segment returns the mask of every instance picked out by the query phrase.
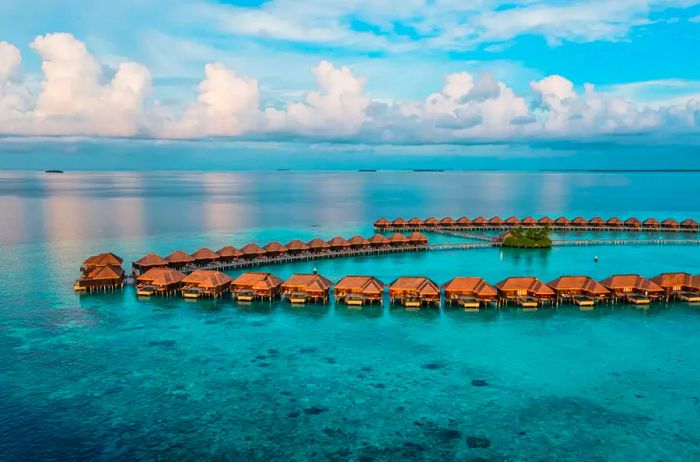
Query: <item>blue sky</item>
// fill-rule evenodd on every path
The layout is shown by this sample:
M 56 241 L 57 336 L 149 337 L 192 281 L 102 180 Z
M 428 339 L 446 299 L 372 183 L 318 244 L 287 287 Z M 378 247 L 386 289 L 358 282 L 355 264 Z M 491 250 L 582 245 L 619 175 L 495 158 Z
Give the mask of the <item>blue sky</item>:
M 681 0 L 556 1 L 526 0 L 465 2 L 453 0 L 354 1 L 327 0 L 211 1 L 125 1 L 4 0 L 0 6 L 0 41 L 6 44 L 0 58 L 13 63 L 0 79 L 0 118 L 8 135 L 142 136 L 161 138 L 233 137 L 278 138 L 295 137 L 406 143 L 458 142 L 626 134 L 643 132 L 696 133 L 700 119 L 700 29 L 700 2 Z M 55 100 L 59 88 L 70 88 L 72 104 Z M 91 71 L 79 75 L 64 75 L 83 66 Z M 53 75 L 41 68 L 46 62 L 53 63 Z M 124 63 L 138 63 L 139 67 L 119 70 Z M 111 88 L 126 86 L 130 94 Z

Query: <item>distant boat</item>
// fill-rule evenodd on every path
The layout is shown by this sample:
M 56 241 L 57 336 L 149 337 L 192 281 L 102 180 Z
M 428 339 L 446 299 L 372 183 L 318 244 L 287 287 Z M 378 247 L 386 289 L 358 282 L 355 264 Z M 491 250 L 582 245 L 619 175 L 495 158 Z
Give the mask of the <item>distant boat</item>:
M 56 174 L 61 174 L 65 172 L 63 170 L 53 169 L 48 169 L 50 170 L 45 170 L 45 173 Z

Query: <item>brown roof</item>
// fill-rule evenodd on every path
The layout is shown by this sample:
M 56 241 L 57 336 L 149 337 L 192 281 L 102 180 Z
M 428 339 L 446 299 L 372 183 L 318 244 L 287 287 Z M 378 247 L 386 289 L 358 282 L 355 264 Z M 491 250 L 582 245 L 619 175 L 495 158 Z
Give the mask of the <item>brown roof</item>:
M 632 288 L 648 292 L 663 292 L 662 288 L 652 281 L 641 276 L 632 274 L 633 275 L 614 275 L 601 281 L 601 284 L 612 290 L 617 290 L 627 288 Z
M 700 280 L 696 280 L 691 274 L 683 272 L 676 273 L 663 273 L 652 278 L 651 281 L 663 288 L 667 289 L 676 286 L 680 286 L 694 288 L 700 290 Z
M 624 224 L 627 226 L 639 226 L 641 225 L 641 221 L 638 219 L 634 217 L 631 217 L 626 220 L 625 220 Z
M 102 253 L 92 256 L 86 259 L 83 264 L 85 266 L 109 266 L 107 265 L 115 266 L 119 266 L 123 263 L 123 259 L 115 254 L 110 252 Z
M 514 216 L 511 216 L 505 220 L 505 223 L 512 225 L 517 225 L 521 222 L 519 218 Z
M 418 232 L 414 232 L 408 236 L 408 240 L 412 243 L 428 243 L 428 238 L 424 235 Z
M 315 250 L 325 249 L 329 249 L 330 245 L 323 240 L 319 238 L 315 238 L 308 242 L 308 244 L 309 248 Z
M 424 224 L 429 225 L 434 225 L 438 224 L 438 220 L 434 217 L 430 217 L 424 220 Z
M 282 288 L 294 290 L 294 289 L 311 290 L 328 290 L 333 284 L 330 280 L 318 274 L 295 274 L 282 283 Z
M 143 267 L 166 266 L 168 263 L 168 261 L 154 253 L 150 253 L 145 256 L 139 259 L 134 262 L 135 264 Z
M 220 257 L 225 258 L 233 257 L 235 258 L 243 256 L 243 252 L 242 252 L 238 249 L 232 246 L 224 246 L 216 252 Z
M 686 219 L 680 223 L 682 227 L 690 227 L 694 228 L 699 226 L 698 222 L 693 219 L 689 218 L 687 219 Z
M 623 224 L 623 223 L 620 219 L 616 217 L 611 217 L 613 218 L 608 219 L 606 223 L 607 225 L 618 226 Z
M 510 277 L 494 285 L 499 289 L 504 291 L 521 290 L 528 290 L 529 292 L 533 292 L 538 295 L 554 295 L 554 291 L 552 289 L 537 278 L 533 277 Z
M 456 222 L 453 218 L 449 217 L 444 217 L 444 218 L 440 220 L 440 224 L 445 225 L 452 225 L 456 223 Z
M 604 224 L 604 221 L 601 217 L 597 216 L 589 220 L 588 224 L 597 225 Z
M 457 277 L 442 285 L 446 292 L 473 292 L 481 296 L 496 296 L 497 292 L 494 287 L 487 283 L 483 278 L 477 277 Z
M 662 225 L 668 227 L 678 227 L 679 225 L 678 221 L 672 218 L 668 218 L 662 222 Z
M 220 258 L 219 255 L 208 248 L 201 248 L 192 254 L 192 257 L 196 260 L 216 260 Z
M 374 222 L 374 226 L 387 226 L 391 223 L 385 218 L 380 218 Z
M 170 263 L 181 264 L 194 262 L 195 259 L 190 255 L 183 251 L 179 250 L 172 253 L 165 258 Z
M 584 218 L 579 216 L 575 218 L 570 222 L 575 225 L 581 225 L 586 224 L 589 222 Z
M 423 222 L 420 218 L 416 217 L 412 217 L 408 222 L 409 225 L 415 226 L 419 226 L 423 224 Z
M 387 238 L 383 235 L 379 234 L 375 234 L 375 235 L 368 239 L 371 244 L 388 244 L 389 242 L 388 238 Z
M 358 235 L 354 236 L 348 241 L 351 246 L 359 247 L 360 246 L 366 246 L 370 245 L 370 244 L 369 240 L 368 240 L 362 236 Z
M 602 284 L 587 276 L 562 276 L 548 283 L 549 286 L 556 291 L 567 290 L 582 290 L 589 293 L 599 295 L 605 295 L 609 293 L 609 290 L 605 288 Z
M 440 291 L 439 287 L 433 281 L 426 277 L 400 277 L 391 283 L 390 289 L 395 290 L 416 290 L 422 295 L 438 295 Z
M 397 218 L 392 221 L 392 225 L 397 226 L 401 226 L 406 225 L 407 221 L 403 218 L 399 217 L 400 218 Z
M 335 290 L 354 290 L 361 289 L 362 293 L 373 294 L 378 294 L 382 293 L 385 286 L 383 282 L 372 276 L 344 276 L 335 286 Z
M 305 243 L 300 240 L 293 240 L 286 244 L 287 249 L 290 251 L 305 251 L 309 249 L 309 246 Z
M 538 221 L 539 224 L 547 225 L 548 224 L 553 224 L 554 222 L 555 221 L 551 218 L 547 216 L 543 216 L 545 217 L 541 217 Z
M 472 224 L 481 225 L 486 224 L 487 222 L 487 221 L 484 217 L 480 216 L 478 216 L 478 217 L 472 220 Z
M 243 254 L 243 255 L 247 256 L 258 255 L 263 255 L 267 252 L 255 243 L 251 243 L 246 245 L 240 249 Z
M 463 225 L 467 225 L 471 224 L 471 220 L 467 217 L 461 217 L 457 220 L 457 224 Z
M 345 247 L 349 247 L 350 245 L 349 241 L 341 237 L 337 236 L 328 241 L 328 245 L 332 248 Z
M 273 241 L 264 246 L 264 249 L 268 252 L 276 252 L 280 253 L 285 252 L 289 249 L 277 241 Z
M 400 233 L 396 233 L 389 237 L 389 242 L 392 243 L 405 243 L 409 242 L 409 239 L 404 235 Z
M 139 283 L 145 283 L 160 286 L 166 286 L 179 283 L 185 278 L 185 274 L 173 269 L 165 268 L 152 268 L 136 278 Z
M 282 280 L 273 274 L 266 272 L 247 272 L 240 275 L 231 282 L 235 286 L 241 285 L 242 286 L 249 286 L 253 290 L 267 290 L 276 288 L 282 284 Z
M 536 221 L 532 216 L 528 216 L 524 218 L 523 218 L 521 222 L 523 224 L 535 224 L 536 222 Z
M 504 223 L 504 220 L 497 216 L 495 216 L 490 219 L 489 219 L 488 223 L 494 225 L 500 225 Z
M 202 288 L 214 288 L 224 286 L 232 281 L 231 277 L 221 272 L 213 270 L 203 270 L 199 269 L 181 279 L 183 284 L 194 284 Z
M 566 217 L 562 216 L 560 217 L 558 217 L 555 221 L 556 224 L 561 225 L 565 225 L 569 224 L 570 220 Z
M 98 266 L 87 275 L 86 278 L 87 279 L 95 281 L 102 280 L 109 280 L 122 279 L 124 272 L 121 266 L 108 265 L 106 266 Z
M 660 223 L 657 219 L 653 218 L 649 218 L 645 220 L 644 219 L 643 225 L 646 226 L 658 226 Z

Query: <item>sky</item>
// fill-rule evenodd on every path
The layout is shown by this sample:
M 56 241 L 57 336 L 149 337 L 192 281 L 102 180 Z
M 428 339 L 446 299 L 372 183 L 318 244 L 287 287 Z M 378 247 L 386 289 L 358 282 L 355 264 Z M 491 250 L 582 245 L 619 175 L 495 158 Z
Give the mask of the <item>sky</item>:
M 222 139 L 283 142 L 291 140 L 409 145 L 536 142 L 629 138 L 697 141 L 700 124 L 700 2 L 681 0 L 494 0 L 354 0 L 243 0 L 123 1 L 3 0 L 0 4 L 0 137 L 72 136 L 147 139 Z

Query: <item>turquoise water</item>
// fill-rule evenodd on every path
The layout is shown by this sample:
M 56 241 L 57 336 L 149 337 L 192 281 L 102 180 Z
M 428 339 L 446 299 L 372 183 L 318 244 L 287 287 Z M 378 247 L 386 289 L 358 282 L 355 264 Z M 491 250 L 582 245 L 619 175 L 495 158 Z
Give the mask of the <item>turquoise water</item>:
M 294 308 L 273 302 L 239 306 L 228 299 L 193 303 L 177 299 L 137 300 L 132 291 L 77 297 L 69 287 L 84 256 L 111 249 L 129 261 L 146 253 L 266 241 L 372 233 L 370 222 L 379 216 L 577 214 L 700 217 L 695 174 L 659 174 L 569 175 L 484 173 L 440 174 L 391 173 L 369 180 L 357 173 L 178 174 L 87 173 L 54 177 L 21 173 L 0 173 L 2 300 L 0 329 L 0 460 L 58 459 L 417 460 L 697 460 L 700 455 L 700 308 L 664 303 L 645 311 L 621 305 L 582 312 L 570 306 L 530 313 L 514 309 L 467 313 L 453 310 L 410 312 L 384 306 L 357 311 L 334 305 Z M 333 280 L 352 273 L 371 273 L 388 283 L 399 275 L 424 274 L 441 283 L 456 275 L 482 275 L 492 282 L 511 275 L 533 275 L 549 280 L 563 274 L 588 274 L 599 279 L 618 272 L 638 272 L 651 276 L 663 271 L 700 272 L 700 246 L 566 247 L 534 251 L 491 249 L 433 252 L 299 263 L 267 268 L 282 277 L 314 268 Z

